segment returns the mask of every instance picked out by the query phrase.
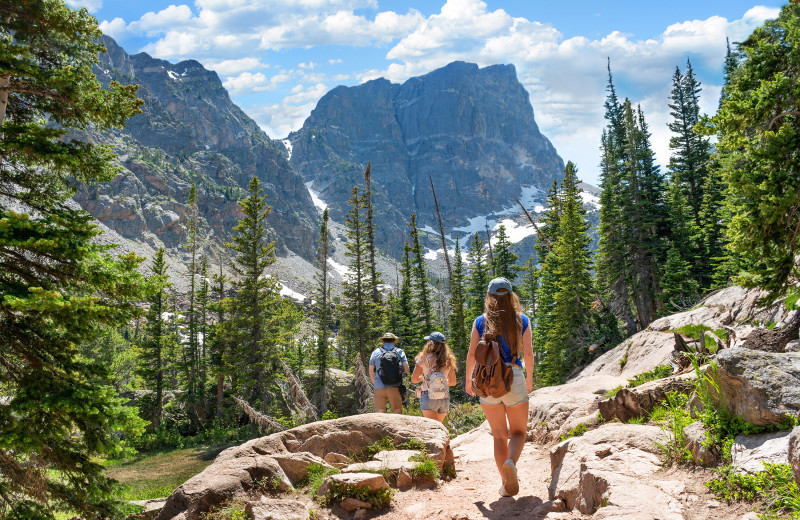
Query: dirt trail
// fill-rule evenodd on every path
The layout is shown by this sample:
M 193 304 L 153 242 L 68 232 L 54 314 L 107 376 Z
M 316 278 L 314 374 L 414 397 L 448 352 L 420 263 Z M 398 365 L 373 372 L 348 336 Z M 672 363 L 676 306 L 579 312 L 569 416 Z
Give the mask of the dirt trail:
M 434 489 L 417 489 L 396 492 L 392 509 L 371 517 L 383 520 L 462 520 L 523 518 L 533 520 L 539 520 L 547 514 L 548 486 L 550 474 L 549 452 L 541 446 L 527 442 L 517 466 L 520 483 L 520 493 L 514 497 L 501 497 L 498 492 L 501 481 L 493 457 L 491 436 L 484 430 L 471 433 L 467 442 L 457 442 L 455 449 L 457 478 L 442 484 Z M 566 515 L 562 518 L 584 518 L 579 515 L 573 516 Z

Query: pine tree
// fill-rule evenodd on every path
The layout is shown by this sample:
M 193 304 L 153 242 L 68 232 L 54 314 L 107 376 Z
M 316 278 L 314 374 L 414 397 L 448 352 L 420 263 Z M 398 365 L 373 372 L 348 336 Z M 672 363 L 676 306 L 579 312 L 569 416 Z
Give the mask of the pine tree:
M 100 233 L 89 215 L 70 206 L 67 199 L 74 194 L 73 181 L 87 183 L 109 181 L 117 174 L 111 147 L 80 141 L 75 132 L 91 126 L 100 130 L 122 127 L 126 119 L 139 111 L 135 85 L 127 88 L 112 82 L 105 91 L 90 69 L 104 50 L 96 20 L 84 9 L 74 10 L 55 0 L 42 0 L 27 2 L 3 2 L 0 6 L 0 126 L 0 378 L 3 395 L 9 398 L 0 409 L 0 509 L 11 518 L 52 518 L 52 510 L 68 509 L 85 518 L 118 516 L 120 506 L 111 498 L 112 486 L 97 459 L 118 457 L 122 453 L 117 432 L 134 435 L 143 425 L 132 408 L 126 408 L 108 384 L 109 369 L 80 355 L 79 347 L 96 339 L 103 325 L 116 329 L 139 314 L 131 301 L 143 299 L 143 278 L 136 270 L 142 259 L 130 254 L 112 258 L 109 247 L 94 240 Z
M 418 306 L 417 309 L 421 331 L 433 331 L 433 315 L 429 289 L 428 276 L 421 245 L 419 239 L 419 234 L 416 222 L 416 215 L 412 213 L 409 224 L 411 243 L 411 257 L 413 273 L 413 280 L 414 296 Z
M 164 248 L 160 248 L 156 253 L 150 270 L 152 274 L 148 281 L 151 292 L 148 298 L 150 304 L 146 318 L 146 326 L 145 339 L 140 350 L 137 371 L 144 381 L 145 387 L 155 392 L 154 428 L 158 429 L 161 422 L 164 385 L 164 373 L 166 365 L 166 355 L 171 336 L 167 328 L 165 316 L 168 306 L 167 300 L 168 296 L 167 289 L 172 285 L 167 274 L 167 267 L 164 257 L 165 252 Z
M 526 310 L 526 314 L 533 319 L 535 324 L 536 318 L 536 310 L 539 293 L 539 279 L 540 275 L 539 270 L 534 262 L 534 257 L 530 255 L 521 269 L 522 277 L 522 281 L 518 288 L 518 293 L 521 299 L 521 303 Z
M 470 331 L 466 313 L 465 269 L 460 247 L 460 241 L 456 236 L 450 293 L 450 317 L 449 322 L 450 328 L 449 343 L 459 363 L 459 367 L 463 369 L 465 365 L 469 344 Z
M 496 242 L 493 255 L 494 273 L 496 277 L 504 277 L 513 283 L 517 276 L 518 269 L 516 263 L 518 259 L 518 255 L 511 250 L 511 244 L 506 233 L 506 229 L 504 225 L 500 225 L 496 237 Z
M 469 246 L 468 257 L 470 263 L 469 268 L 469 274 L 467 286 L 467 299 L 468 317 L 473 318 L 483 314 L 486 291 L 490 280 L 488 264 L 486 258 L 483 242 L 479 234 L 476 233 L 472 235 Z
M 789 301 L 795 299 L 800 271 L 798 259 L 798 244 L 800 240 L 800 213 L 798 209 L 800 197 L 800 157 L 797 152 L 800 148 L 800 86 L 797 82 L 796 64 L 800 61 L 800 3 L 793 1 L 783 6 L 777 18 L 768 21 L 738 46 L 745 58 L 725 89 L 726 97 L 718 113 L 711 121 L 718 133 L 717 150 L 722 169 L 722 181 L 726 185 L 727 209 L 730 213 L 729 248 L 744 268 L 737 281 L 749 286 L 760 286 L 769 292 L 766 300 L 770 301 L 788 293 L 794 293 Z
M 375 323 L 373 319 L 374 306 L 372 305 L 369 266 L 368 238 L 365 220 L 365 199 L 355 185 L 349 200 L 350 209 L 345 218 L 347 239 L 345 256 L 349 258 L 348 271 L 342 284 L 342 290 L 344 303 L 340 314 L 343 318 L 342 323 L 342 339 L 350 350 L 349 355 L 358 354 L 362 363 L 366 363 L 370 354 L 369 343 L 375 336 L 373 329 Z
M 210 286 L 208 276 L 208 261 L 206 255 L 202 255 L 200 263 L 200 269 L 199 282 L 195 299 L 197 310 L 196 314 L 198 347 L 197 360 L 197 382 L 200 412 L 200 416 L 204 418 L 208 405 L 206 392 L 207 374 L 207 360 L 208 352 L 207 352 L 209 325 L 208 315 L 210 298 Z
M 369 161 L 364 175 L 365 179 L 364 201 L 366 212 L 366 219 L 365 224 L 367 231 L 367 239 L 369 255 L 367 259 L 371 289 L 371 297 L 373 302 L 376 307 L 380 306 L 381 300 L 381 296 L 379 291 L 380 281 L 380 274 L 377 270 L 375 241 L 374 238 L 374 221 L 372 200 L 371 179 L 371 164 Z
M 232 269 L 238 275 L 233 284 L 235 295 L 230 302 L 231 315 L 229 321 L 233 335 L 230 352 L 234 365 L 233 370 L 238 376 L 238 393 L 253 405 L 267 406 L 269 402 L 269 386 L 273 381 L 278 357 L 276 339 L 271 333 L 269 322 L 279 300 L 279 289 L 275 278 L 266 275 L 266 268 L 275 261 L 274 242 L 269 241 L 266 228 L 267 216 L 272 209 L 266 203 L 266 199 L 257 177 L 253 177 L 249 185 L 249 195 L 238 202 L 243 216 L 233 229 L 236 234 L 231 242 L 226 244 L 233 256 Z
M 576 174 L 577 170 L 572 163 L 568 161 L 559 195 L 560 202 L 559 231 L 545 262 L 551 274 L 555 289 L 548 326 L 544 331 L 544 356 L 540 370 L 543 384 L 553 384 L 561 381 L 571 369 L 585 361 L 587 328 L 591 320 L 591 304 L 593 297 L 591 270 L 592 266 L 589 249 L 590 239 Z
M 318 245 L 318 257 L 317 262 L 319 271 L 316 276 L 315 314 L 316 318 L 316 353 L 317 383 L 318 391 L 323 392 L 327 385 L 328 357 L 328 342 L 330 315 L 329 302 L 328 268 L 329 238 L 328 226 L 329 222 L 328 211 L 326 207 L 323 212 Z M 322 400 L 318 405 L 318 411 L 321 415 L 326 411 L 327 403 Z
M 211 349 L 209 359 L 213 372 L 216 377 L 216 422 L 221 424 L 223 411 L 224 388 L 225 374 L 229 371 L 226 362 L 226 337 L 230 337 L 230 333 L 226 333 L 225 329 L 226 317 L 226 300 L 225 295 L 226 289 L 225 284 L 227 279 L 222 270 L 222 265 L 220 262 L 219 273 L 214 275 L 212 290 L 214 301 L 209 305 L 209 309 L 216 314 L 216 322 L 209 330 L 209 336 L 208 343 Z
M 198 245 L 198 222 L 199 216 L 197 202 L 197 185 L 193 183 L 186 203 L 188 208 L 187 233 L 187 241 L 185 245 L 190 251 L 190 260 L 187 274 L 189 278 L 189 288 L 188 297 L 189 305 L 186 315 L 186 319 L 188 323 L 188 336 L 183 360 L 186 384 L 186 399 L 189 406 L 190 416 L 193 426 L 197 427 L 197 407 L 199 403 L 200 393 L 198 382 L 199 343 L 198 338 L 198 320 L 196 304 L 196 280 L 198 267 L 197 263 Z
M 398 321 L 398 326 L 394 333 L 400 338 L 399 344 L 410 354 L 415 341 L 419 336 L 419 323 L 415 309 L 414 295 L 412 283 L 413 279 L 413 270 L 411 262 L 411 248 L 406 241 L 404 248 L 402 270 L 402 279 L 397 300 L 398 310 L 397 309 Z

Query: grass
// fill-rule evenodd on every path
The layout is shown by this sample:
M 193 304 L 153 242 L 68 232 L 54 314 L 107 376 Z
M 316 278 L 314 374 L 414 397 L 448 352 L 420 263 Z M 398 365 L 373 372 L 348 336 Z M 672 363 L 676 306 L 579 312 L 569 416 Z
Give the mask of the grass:
M 316 496 L 317 491 L 327 477 L 331 476 L 331 475 L 340 473 L 339 469 L 327 467 L 317 463 L 313 463 L 308 466 L 307 475 L 307 482 L 306 486 L 309 492 L 312 496 Z
M 626 349 L 624 356 L 619 360 L 619 364 L 621 369 L 625 367 L 627 363 L 630 346 L 630 344 Z
M 694 421 L 686 407 L 688 399 L 686 395 L 676 392 L 667 395 L 667 399 L 664 405 L 655 408 L 651 414 L 651 419 L 660 424 L 667 431 L 667 440 L 663 443 L 657 443 L 663 454 L 666 463 L 673 461 L 684 461 L 691 457 L 686 447 L 684 429 Z
M 606 399 L 615 397 L 619 391 L 623 389 L 623 385 L 621 385 L 607 391 L 604 395 L 604 399 L 605 397 Z
M 380 439 L 370 444 L 365 448 L 350 457 L 356 462 L 365 462 L 373 459 L 374 455 L 382 451 L 409 450 L 425 450 L 426 446 L 424 442 L 415 438 L 411 438 L 406 441 L 397 444 L 390 436 L 385 436 Z
M 451 439 L 469 431 L 481 425 L 486 419 L 480 404 L 476 403 L 462 403 L 451 408 L 444 420 L 444 425 L 448 428 Z
M 412 456 L 410 460 L 418 463 L 409 471 L 415 480 L 436 480 L 440 478 L 441 474 L 437 464 L 433 459 L 431 459 L 427 451 L 420 451 L 419 455 Z
M 671 365 L 665 364 L 663 365 L 658 365 L 651 370 L 637 375 L 630 379 L 627 385 L 628 388 L 639 386 L 647 382 L 664 378 L 670 376 L 672 373 Z
M 125 500 L 143 500 L 168 496 L 174 489 L 187 480 L 200 472 L 213 462 L 214 457 L 222 450 L 218 448 L 192 448 L 140 454 L 131 460 L 114 460 L 105 462 L 106 469 L 105 474 L 123 484 L 125 488 L 121 498 Z
M 728 332 L 724 329 L 712 329 L 712 328 L 702 324 L 688 324 L 676 329 L 672 329 L 667 332 L 674 332 L 691 337 L 696 340 L 700 340 L 701 334 L 704 332 L 711 332 L 718 338 L 723 341 L 728 341 Z M 719 347 L 713 337 L 705 334 L 705 346 L 711 354 L 716 353 Z
M 573 437 L 582 436 L 588 429 L 588 423 L 581 423 L 576 426 L 570 430 L 565 434 L 561 435 L 560 441 L 563 441 Z
M 754 474 L 738 473 L 730 466 L 726 466 L 715 471 L 719 476 L 705 484 L 716 496 L 729 502 L 736 501 L 759 502 L 766 510 L 767 514 L 791 513 L 794 519 L 800 510 L 800 491 L 793 476 L 791 468 L 788 464 L 774 464 L 764 463 L 765 470 Z

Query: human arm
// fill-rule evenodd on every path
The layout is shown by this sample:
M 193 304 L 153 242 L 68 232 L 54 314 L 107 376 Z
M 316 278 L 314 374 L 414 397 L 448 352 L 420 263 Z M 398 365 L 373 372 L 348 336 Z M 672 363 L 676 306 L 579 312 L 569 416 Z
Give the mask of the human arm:
M 404 374 L 408 373 L 410 372 L 410 368 L 408 363 L 407 362 L 403 362 L 405 363 L 402 363 L 403 373 Z
M 474 369 L 475 361 L 475 350 L 477 345 L 480 340 L 480 336 L 473 323 L 473 326 L 471 334 L 469 350 L 467 355 L 465 377 L 465 390 L 468 395 L 474 395 L 472 387 L 472 373 Z
M 422 362 L 418 361 L 415 365 L 413 373 L 411 376 L 411 383 L 420 383 L 423 379 L 424 376 L 422 366 Z
M 531 327 L 529 325 L 522 337 L 523 354 L 526 371 L 526 381 L 527 391 L 530 393 L 533 387 L 533 362 L 532 339 Z
M 369 366 L 369 377 L 374 387 L 375 384 L 375 366 L 371 364 Z
M 455 371 L 453 367 L 451 366 L 447 375 L 448 382 L 448 386 L 454 386 L 457 384 L 457 380 Z

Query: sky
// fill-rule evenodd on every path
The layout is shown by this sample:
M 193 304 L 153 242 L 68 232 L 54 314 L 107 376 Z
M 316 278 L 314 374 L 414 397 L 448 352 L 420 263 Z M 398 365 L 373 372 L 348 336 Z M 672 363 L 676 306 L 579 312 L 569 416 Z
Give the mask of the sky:
M 281 139 L 300 127 L 320 98 L 337 85 L 356 85 L 381 76 L 398 83 L 458 60 L 485 65 L 508 63 L 515 65 L 518 77 L 528 91 L 538 125 L 564 159 L 575 162 L 582 180 L 599 185 L 599 150 L 609 58 L 618 95 L 641 106 L 652 134 L 652 145 L 662 166 L 669 160 L 668 99 L 676 66 L 685 72 L 688 59 L 701 84 L 701 110 L 713 114 L 718 104 L 727 39 L 741 41 L 766 20 L 777 16 L 782 2 L 767 0 L 409 0 L 196 0 L 184 3 L 155 0 L 66 0 L 68 5 L 86 8 L 97 17 L 101 28 L 131 54 L 142 52 L 174 62 L 193 58 L 217 73 L 234 101 L 253 117 L 271 138 Z

